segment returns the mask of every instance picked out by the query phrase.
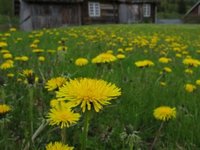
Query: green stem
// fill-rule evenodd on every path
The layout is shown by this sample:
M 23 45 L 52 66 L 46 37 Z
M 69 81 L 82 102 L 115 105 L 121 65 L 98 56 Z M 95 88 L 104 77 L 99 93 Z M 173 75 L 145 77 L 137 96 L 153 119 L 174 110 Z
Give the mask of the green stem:
M 61 131 L 61 139 L 63 144 L 67 143 L 66 142 L 66 128 L 62 128 Z
M 4 87 L 1 87 L 0 85 L 0 95 L 1 93 L 0 98 L 2 101 L 0 103 L 5 103 L 6 94 L 5 93 Z
M 90 111 L 86 110 L 85 114 L 84 125 L 83 133 L 82 140 L 82 146 L 81 150 L 86 150 L 87 143 L 88 133 L 89 127 L 90 115 Z
M 150 148 L 150 150 L 154 150 L 153 149 L 161 133 L 161 129 L 163 128 L 164 122 L 165 121 L 163 121 L 160 126 L 155 137 L 153 142 Z
M 30 86 L 29 89 L 29 117 L 30 129 L 29 127 L 30 132 L 29 130 L 30 145 L 32 145 L 32 138 L 31 140 L 33 133 L 33 105 L 34 101 L 33 103 L 33 98 L 34 94 L 33 96 L 34 91 L 33 90 L 33 86 Z
M 131 144 L 129 146 L 130 150 L 133 150 L 133 143 L 131 141 Z

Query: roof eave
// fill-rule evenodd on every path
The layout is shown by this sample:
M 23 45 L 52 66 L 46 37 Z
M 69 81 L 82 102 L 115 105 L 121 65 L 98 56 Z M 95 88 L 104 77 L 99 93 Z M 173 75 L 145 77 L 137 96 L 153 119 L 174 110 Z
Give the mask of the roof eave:
M 184 18 L 197 6 L 200 4 L 200 1 L 198 2 L 194 5 L 193 4 L 192 8 L 189 9 L 183 17 Z

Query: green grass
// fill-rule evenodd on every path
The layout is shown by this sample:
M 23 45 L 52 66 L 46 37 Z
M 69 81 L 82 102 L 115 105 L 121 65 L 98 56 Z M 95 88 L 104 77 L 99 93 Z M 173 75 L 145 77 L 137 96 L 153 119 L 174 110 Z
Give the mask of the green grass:
M 200 86 L 192 93 L 185 92 L 185 83 L 190 83 L 195 84 L 195 80 L 200 79 L 200 72 L 199 68 L 192 67 L 193 74 L 189 75 L 184 72 L 187 67 L 182 62 L 184 58 L 190 56 L 199 60 L 200 56 L 198 52 L 200 49 L 200 31 L 198 25 L 144 25 L 110 25 L 86 26 L 69 28 L 40 30 L 31 32 L 10 32 L 11 36 L 6 37 L 4 32 L 0 33 L 0 41 L 6 41 L 9 45 L 4 48 L 9 50 L 13 57 L 25 55 L 29 57 L 29 62 L 14 62 L 15 67 L 7 70 L 0 70 L 0 77 L 4 79 L 5 84 L 1 86 L 1 91 L 0 99 L 4 99 L 5 103 L 11 105 L 13 110 L 6 116 L 7 120 L 0 134 L 0 149 L 23 149 L 29 140 L 30 132 L 30 104 L 29 99 L 30 85 L 17 81 L 19 78 L 24 79 L 20 74 L 23 69 L 32 69 L 39 78 L 44 80 L 40 83 L 37 83 L 33 88 L 33 115 L 32 119 L 34 132 L 40 126 L 41 122 L 45 119 L 50 107 L 48 102 L 55 97 L 55 93 L 48 92 L 44 87 L 47 80 L 59 76 L 66 76 L 70 78 L 86 77 L 102 79 L 115 84 L 122 89 L 122 94 L 118 99 L 111 101 L 112 104 L 106 106 L 98 113 L 93 113 L 89 130 L 88 139 L 88 150 L 106 150 L 110 149 L 117 150 L 125 150 L 129 149 L 126 138 L 124 142 L 120 137 L 125 130 L 131 128 L 128 134 L 132 134 L 133 131 L 138 131 L 138 136 L 142 139 L 140 143 L 135 145 L 135 148 L 148 149 L 152 143 L 156 133 L 161 123 L 153 117 L 153 110 L 157 107 L 164 105 L 172 107 L 176 107 L 177 115 L 176 119 L 170 120 L 164 124 L 161 135 L 158 140 L 155 146 L 155 150 L 174 150 L 178 149 L 197 150 L 200 148 L 200 117 L 199 119 L 200 111 Z M 118 60 L 109 67 L 105 64 L 99 67 L 91 63 L 92 58 L 103 52 L 109 50 L 113 50 L 114 55 L 118 54 L 117 48 L 127 49 L 131 47 L 133 51 L 124 51 L 126 58 L 122 60 Z M 32 146 L 32 149 L 45 149 L 45 145 L 51 141 L 60 141 L 60 131 L 57 127 L 47 126 L 36 139 Z M 67 129 L 67 143 L 75 147 L 75 149 L 80 149 L 82 126 L 83 128 L 83 116 L 79 123 Z M 148 59 L 154 62 L 156 66 L 141 69 L 134 65 L 135 61 Z M 40 54 L 34 54 L 30 46 L 35 39 L 39 40 L 38 48 L 44 49 L 44 52 Z M 67 52 L 57 52 L 53 54 L 49 54 L 46 50 L 51 49 L 56 50 L 61 45 L 59 41 L 64 41 L 64 45 L 68 47 Z M 87 65 L 82 67 L 77 67 L 74 63 L 78 57 L 85 57 L 91 62 Z M 162 78 L 160 73 L 164 67 L 170 67 L 173 71 Z M 167 64 L 161 64 L 158 59 L 164 56 L 168 57 L 173 60 Z M 173 44 L 177 42 L 182 50 L 179 52 L 173 50 Z M 38 62 L 38 55 L 46 57 L 45 62 Z M 15 73 L 14 77 L 9 79 L 6 75 L 9 73 Z M 4 62 L 3 54 L 0 54 L 0 65 Z M 166 82 L 167 86 L 161 86 L 160 81 Z M 182 54 L 182 58 L 176 57 L 177 53 Z M 156 42 L 152 44 L 152 38 L 157 38 Z M 171 39 L 171 42 L 167 42 L 166 39 Z M 147 44 L 141 45 L 146 40 Z M 23 40 L 16 40 L 19 38 Z

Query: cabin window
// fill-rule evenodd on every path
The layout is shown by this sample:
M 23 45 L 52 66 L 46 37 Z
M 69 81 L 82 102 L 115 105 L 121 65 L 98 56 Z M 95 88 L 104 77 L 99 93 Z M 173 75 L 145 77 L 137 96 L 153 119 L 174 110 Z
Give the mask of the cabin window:
M 144 4 L 143 7 L 143 16 L 146 17 L 150 17 L 151 15 L 151 5 L 149 4 Z
M 92 17 L 100 17 L 100 3 L 96 2 L 89 2 L 88 5 L 89 16 Z

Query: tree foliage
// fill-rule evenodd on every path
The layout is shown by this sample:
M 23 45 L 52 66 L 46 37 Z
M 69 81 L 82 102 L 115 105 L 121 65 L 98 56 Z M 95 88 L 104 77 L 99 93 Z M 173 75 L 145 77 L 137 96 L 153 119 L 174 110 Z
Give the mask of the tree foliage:
M 11 16 L 13 13 L 13 0 L 0 0 L 0 14 L 2 15 L 6 15 Z

